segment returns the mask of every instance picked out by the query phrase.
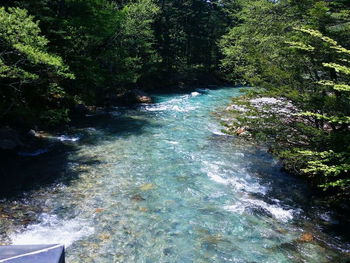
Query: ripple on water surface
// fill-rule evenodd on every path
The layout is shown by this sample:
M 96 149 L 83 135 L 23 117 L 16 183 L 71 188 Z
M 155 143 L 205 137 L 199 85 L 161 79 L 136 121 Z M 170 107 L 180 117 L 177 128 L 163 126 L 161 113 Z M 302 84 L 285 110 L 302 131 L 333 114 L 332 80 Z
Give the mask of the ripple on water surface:
M 64 243 L 67 247 L 68 262 L 252 262 L 336 262 L 345 259 L 347 244 L 330 235 L 323 233 L 320 226 L 305 214 L 306 209 L 318 209 L 307 206 L 306 186 L 280 171 L 279 165 L 264 150 L 240 141 L 234 137 L 223 134 L 217 120 L 210 113 L 220 107 L 224 108 L 231 97 L 239 94 L 238 89 L 223 88 L 215 90 L 197 90 L 187 94 L 155 96 L 157 103 L 130 109 L 121 108 L 109 114 L 88 117 L 79 124 L 77 136 L 60 136 L 61 140 L 76 144 L 76 150 L 69 153 L 64 173 L 68 179 L 55 186 L 35 191 L 19 202 L 26 203 L 17 219 L 24 217 L 31 207 L 37 207 L 41 211 L 32 223 L 27 223 L 25 227 L 15 223 L 16 217 L 12 221 L 0 219 L 0 227 L 7 230 L 3 241 L 9 240 L 15 244 L 42 243 Z M 329 211 L 323 211 L 321 216 L 327 219 L 327 225 L 332 223 Z M 3 207 L 11 207 L 13 200 L 2 200 Z

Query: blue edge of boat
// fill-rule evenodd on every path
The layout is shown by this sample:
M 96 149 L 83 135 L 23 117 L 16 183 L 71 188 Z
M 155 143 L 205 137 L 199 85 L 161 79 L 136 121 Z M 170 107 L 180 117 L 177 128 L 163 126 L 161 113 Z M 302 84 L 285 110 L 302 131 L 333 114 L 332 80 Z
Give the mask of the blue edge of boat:
M 20 245 L 0 246 L 0 263 L 65 263 L 65 253 L 63 245 L 53 244 L 55 245 Z

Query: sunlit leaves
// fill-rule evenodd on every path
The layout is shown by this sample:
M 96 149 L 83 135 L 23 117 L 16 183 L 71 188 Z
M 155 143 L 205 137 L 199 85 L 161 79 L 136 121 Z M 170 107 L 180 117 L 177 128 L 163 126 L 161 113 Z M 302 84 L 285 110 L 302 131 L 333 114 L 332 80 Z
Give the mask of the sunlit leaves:
M 350 154 L 345 152 L 337 153 L 331 150 L 330 150 L 328 151 L 319 152 L 313 151 L 298 151 L 303 156 L 308 157 L 307 166 L 306 168 L 302 169 L 303 172 L 315 176 L 323 176 L 326 178 L 321 181 L 325 181 L 319 186 L 326 189 L 330 187 L 340 187 L 345 189 L 349 188 L 350 180 L 348 177 L 350 170 Z
M 32 79 L 37 79 L 39 76 L 34 67 L 36 65 L 41 65 L 51 68 L 46 70 L 64 77 L 73 78 L 75 77 L 71 74 L 70 74 L 67 66 L 65 65 L 60 57 L 50 54 L 45 50 L 48 43 L 45 37 L 40 35 L 40 29 L 37 23 L 33 22 L 33 17 L 28 15 L 26 10 L 24 10 L 17 8 L 9 8 L 8 12 L 4 8 L 0 8 L 0 43 L 1 49 L 0 54 L 3 58 L 0 60 L 1 70 L 1 77 L 18 78 L 23 80 Z M 34 69 L 29 69 L 30 66 Z
M 318 82 L 317 83 L 317 84 L 325 86 L 329 86 L 333 88 L 335 90 L 342 91 L 346 91 L 350 92 L 350 85 L 342 83 L 335 83 L 332 81 L 323 80 Z
M 2 7 L 0 9 L 0 80 L 2 83 L 2 97 L 0 103 L 0 108 L 7 114 L 11 114 L 10 108 L 28 115 L 31 113 L 28 108 L 33 111 L 42 109 L 46 110 L 45 105 L 50 102 L 53 111 L 68 112 L 68 110 L 63 108 L 60 104 L 60 100 L 65 97 L 65 92 L 59 86 L 59 82 L 68 79 L 74 79 L 75 76 L 70 72 L 68 67 L 58 55 L 51 54 L 48 50 L 48 40 L 42 35 L 38 23 L 33 21 L 33 16 L 30 16 L 26 10 L 18 8 L 10 8 L 6 9 Z M 60 114 L 52 115 L 53 119 L 49 123 L 59 122 L 67 120 L 66 116 Z M 52 93 L 50 87 L 56 87 L 56 92 Z M 23 110 L 27 108 L 27 112 Z

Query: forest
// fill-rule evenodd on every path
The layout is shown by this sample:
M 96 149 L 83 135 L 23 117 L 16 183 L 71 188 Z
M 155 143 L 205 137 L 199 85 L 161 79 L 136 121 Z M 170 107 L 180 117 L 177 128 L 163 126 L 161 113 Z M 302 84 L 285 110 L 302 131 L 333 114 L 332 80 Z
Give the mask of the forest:
M 150 90 L 203 84 L 222 83 L 255 87 L 255 89 L 233 100 L 234 104 L 248 107 L 244 112 L 231 109 L 232 119 L 225 124 L 231 132 L 243 127 L 256 139 L 269 143 L 274 154 L 281 158 L 287 171 L 307 177 L 311 182 L 336 198 L 349 198 L 350 176 L 350 2 L 346 0 L 323 1 L 319 0 L 282 0 L 278 1 L 260 0 L 86 0 L 2 0 L 0 10 L 0 118 L 2 126 L 29 128 L 36 126 L 50 129 L 70 122 L 72 112 L 77 105 L 111 106 L 114 97 L 135 89 Z M 297 113 L 282 117 L 274 112 L 267 114 L 249 104 L 254 98 L 275 98 L 291 103 Z

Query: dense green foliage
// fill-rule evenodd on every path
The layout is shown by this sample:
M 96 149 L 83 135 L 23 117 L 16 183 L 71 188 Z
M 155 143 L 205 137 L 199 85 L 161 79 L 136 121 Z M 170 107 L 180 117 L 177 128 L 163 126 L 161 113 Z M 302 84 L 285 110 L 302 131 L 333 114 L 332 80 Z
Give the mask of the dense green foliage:
M 3 116 L 12 111 L 19 115 L 24 111 L 37 112 L 42 104 L 49 107 L 46 112 L 41 112 L 40 118 L 46 119 L 49 122 L 53 120 L 51 114 L 53 110 L 60 119 L 67 119 L 67 110 L 62 107 L 62 99 L 65 95 L 65 91 L 59 86 L 63 79 L 73 79 L 74 75 L 70 73 L 68 68 L 59 56 L 53 55 L 48 52 L 47 47 L 48 42 L 46 38 L 40 35 L 40 29 L 37 23 L 33 22 L 33 17 L 29 16 L 25 10 L 17 8 L 9 8 L 7 12 L 4 8 L 0 8 L 0 15 L 0 76 L 2 79 L 2 86 L 1 93 L 3 101 L 0 105 L 0 111 Z M 29 105 L 33 108 L 28 109 Z
M 109 93 L 125 90 L 135 84 L 141 76 L 147 74 L 150 69 L 150 64 L 157 61 L 156 51 L 153 46 L 154 40 L 152 25 L 153 19 L 159 10 L 155 3 L 150 0 L 144 0 L 128 2 L 124 4 L 102 0 L 40 1 L 15 1 L 11 3 L 16 9 L 9 7 L 8 9 L 2 8 L 1 19 L 1 29 L 10 31 L 16 42 L 21 36 L 27 45 L 23 47 L 18 43 L 14 43 L 5 35 L 0 36 L 13 48 L 25 54 L 33 65 L 26 64 L 27 73 L 25 77 L 39 80 L 35 83 L 30 83 L 13 75 L 2 75 L 2 84 L 9 86 L 5 90 L 2 98 L 5 103 L 1 103 L 3 115 L 8 115 L 7 119 L 20 116 L 15 108 L 23 112 L 25 116 L 29 113 L 36 115 L 43 115 L 51 120 L 52 124 L 67 120 L 67 113 L 69 108 L 76 103 L 81 102 L 92 104 L 102 104 Z M 8 92 L 20 80 L 22 88 L 28 90 L 34 85 L 38 93 L 32 92 L 16 94 L 21 103 L 16 102 L 12 104 L 13 94 Z M 32 101 L 30 97 L 37 98 L 39 93 L 46 100 L 52 100 L 52 96 L 60 101 L 60 106 L 65 114 L 61 114 L 51 103 Z M 22 70 L 20 57 L 20 64 L 10 56 L 2 56 L 5 64 L 12 63 L 15 71 Z M 38 69 L 39 65 L 47 75 L 33 75 Z M 7 27 L 9 23 L 14 23 L 12 28 Z M 9 78 L 13 78 L 13 83 L 9 82 Z M 13 109 L 8 109 L 9 102 Z M 70 72 L 68 76 L 68 65 Z
M 190 0 L 183 1 L 129 0 L 125 1 L 115 0 L 33 0 L 29 1 L 4 1 L 0 14 L 1 74 L 1 85 L 0 118 L 10 124 L 15 120 L 26 119 L 32 122 L 54 125 L 68 120 L 68 110 L 78 103 L 101 105 L 109 104 L 111 98 L 137 87 L 150 88 L 173 84 L 188 79 L 196 79 L 200 74 L 217 71 L 220 56 L 217 41 L 226 31 L 229 20 L 224 8 L 218 1 Z
M 350 85 L 350 4 L 345 1 L 293 1 L 289 0 L 274 2 L 262 0 L 240 1 L 240 10 L 237 14 L 238 25 L 232 28 L 220 43 L 225 57 L 222 62 L 228 78 L 262 88 L 258 93 L 248 95 L 245 100 L 248 104 L 252 97 L 278 97 L 293 104 L 297 112 L 282 115 L 272 111 L 268 115 L 255 107 L 238 117 L 239 121 L 229 124 L 234 126 L 239 124 L 249 126 L 253 135 L 270 141 L 273 145 L 275 153 L 284 159 L 286 168 L 294 172 L 310 176 L 313 182 L 325 189 L 339 191 L 345 196 L 350 188 Z

